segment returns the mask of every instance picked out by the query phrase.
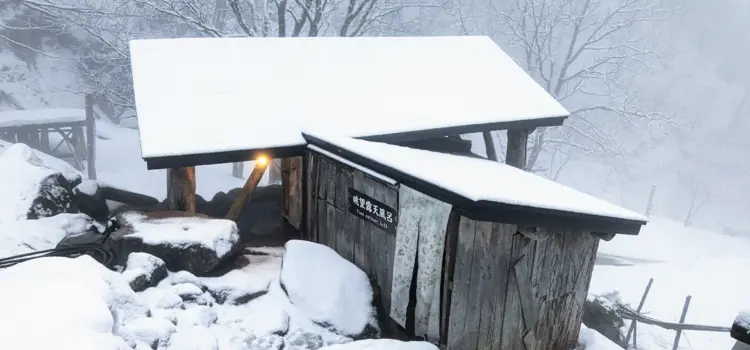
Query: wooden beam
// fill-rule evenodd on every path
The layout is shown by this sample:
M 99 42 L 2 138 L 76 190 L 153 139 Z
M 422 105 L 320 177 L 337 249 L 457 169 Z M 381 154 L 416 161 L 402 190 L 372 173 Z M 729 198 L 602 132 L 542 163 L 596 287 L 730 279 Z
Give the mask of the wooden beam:
M 185 211 L 191 213 L 195 213 L 196 207 L 196 190 L 195 167 L 182 167 L 184 168 L 167 169 L 167 202 L 169 210 L 176 211 Z
M 508 141 L 506 155 L 506 164 L 522 169 L 526 169 L 527 157 L 527 145 L 528 137 L 533 130 L 531 129 L 507 129 Z
M 266 170 L 270 161 L 264 162 L 260 162 L 256 161 L 254 168 L 243 187 L 238 193 L 229 210 L 225 218 L 236 222 L 239 218 L 241 212 L 246 202 L 251 199 L 253 191 L 257 186 Z
M 86 133 L 87 131 L 86 138 L 87 164 L 88 178 L 95 180 L 96 178 L 96 151 L 95 147 L 96 143 L 96 134 L 95 129 L 96 129 L 93 105 L 93 96 L 88 93 L 85 97 Z

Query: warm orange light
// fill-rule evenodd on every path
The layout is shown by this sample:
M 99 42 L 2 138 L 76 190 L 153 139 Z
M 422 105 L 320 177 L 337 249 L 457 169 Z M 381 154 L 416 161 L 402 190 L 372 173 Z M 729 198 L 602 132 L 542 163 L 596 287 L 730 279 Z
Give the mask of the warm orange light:
M 266 166 L 268 163 L 268 158 L 265 156 L 259 156 L 256 160 L 256 164 L 262 166 Z

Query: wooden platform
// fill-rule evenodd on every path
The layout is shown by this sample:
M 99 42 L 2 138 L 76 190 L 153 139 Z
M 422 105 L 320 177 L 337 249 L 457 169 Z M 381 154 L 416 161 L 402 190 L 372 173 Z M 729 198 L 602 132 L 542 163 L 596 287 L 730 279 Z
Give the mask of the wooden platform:
M 47 154 L 55 155 L 63 147 L 68 148 L 72 157 L 71 164 L 79 170 L 87 169 L 90 179 L 96 179 L 95 162 L 95 144 L 96 140 L 95 123 L 92 100 L 91 96 L 86 96 L 85 109 L 60 108 L 5 110 L 0 112 L 0 139 L 13 143 L 22 143 Z M 62 139 L 54 145 L 51 141 L 50 134 L 58 134 Z

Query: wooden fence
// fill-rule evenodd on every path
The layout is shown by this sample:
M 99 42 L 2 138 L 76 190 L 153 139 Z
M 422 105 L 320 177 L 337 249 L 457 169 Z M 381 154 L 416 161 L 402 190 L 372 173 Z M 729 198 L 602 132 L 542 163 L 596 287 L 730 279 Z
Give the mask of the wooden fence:
M 617 312 L 622 318 L 631 320 L 631 324 L 626 335 L 624 342 L 626 347 L 630 345 L 630 341 L 632 336 L 632 345 L 637 350 L 637 323 L 642 323 L 676 331 L 675 338 L 672 349 L 677 350 L 679 346 L 680 339 L 683 331 L 694 331 L 723 332 L 728 333 L 731 331 L 731 327 L 691 324 L 685 323 L 686 317 L 692 297 L 691 295 L 686 296 L 679 323 L 661 321 L 647 316 L 641 313 L 643 307 L 654 280 L 652 277 L 648 283 L 638 306 L 635 310 L 626 305 L 617 303 Z

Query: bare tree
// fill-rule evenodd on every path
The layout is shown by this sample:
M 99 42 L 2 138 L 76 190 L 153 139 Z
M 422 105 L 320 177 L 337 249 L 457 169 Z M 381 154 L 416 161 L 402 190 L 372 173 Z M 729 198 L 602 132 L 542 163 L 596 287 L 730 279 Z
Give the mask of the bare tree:
M 100 103 L 117 107 L 118 113 L 134 106 L 129 60 L 128 43 L 132 39 L 160 37 L 309 36 L 359 36 L 385 28 L 398 12 L 410 7 L 424 6 L 417 0 L 112 0 L 102 1 L 80 0 L 15 0 L 19 5 L 50 18 L 58 30 L 72 33 L 81 40 L 73 50 L 75 54 L 72 58 L 79 62 L 79 71 L 92 92 L 98 94 Z M 28 26 L 27 31 L 36 27 Z
M 642 32 L 644 25 L 664 20 L 675 11 L 668 7 L 665 0 L 517 0 L 503 1 L 487 0 L 485 7 L 476 1 L 460 3 L 454 11 L 460 30 L 466 34 L 488 33 L 516 58 L 518 63 L 548 91 L 569 109 L 571 117 L 562 128 L 537 129 L 530 135 L 527 168 L 538 171 L 540 156 L 546 152 L 549 159 L 553 153 L 572 152 L 614 158 L 623 154 L 623 135 L 630 129 L 646 129 L 658 131 L 657 126 L 674 123 L 675 119 L 652 108 L 630 86 L 634 77 L 660 69 L 659 49 L 648 42 Z
M 686 228 L 690 224 L 696 213 L 700 211 L 709 201 L 711 197 L 711 193 L 706 186 L 703 185 L 695 176 L 691 176 L 688 181 L 689 196 L 689 203 L 683 224 Z

